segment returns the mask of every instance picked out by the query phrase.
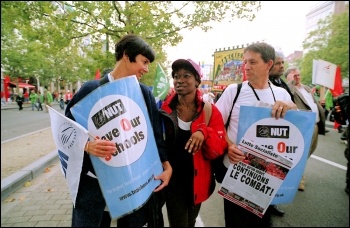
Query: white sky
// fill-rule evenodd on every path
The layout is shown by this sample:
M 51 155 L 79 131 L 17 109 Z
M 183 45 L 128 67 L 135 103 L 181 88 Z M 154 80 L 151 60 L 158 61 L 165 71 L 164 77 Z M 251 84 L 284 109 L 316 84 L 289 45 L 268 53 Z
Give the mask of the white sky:
M 255 13 L 256 17 L 251 23 L 245 19 L 236 19 L 231 23 L 225 22 L 217 23 L 213 23 L 213 28 L 206 33 L 199 29 L 195 29 L 191 31 L 185 30 L 181 32 L 184 38 L 182 42 L 175 47 L 170 47 L 166 48 L 170 64 L 177 59 L 182 58 L 189 58 L 197 62 L 212 64 L 214 60 L 212 56 L 216 49 L 221 49 L 235 46 L 255 42 L 263 40 L 283 52 L 286 56 L 298 50 L 302 51 L 302 43 L 305 37 L 306 14 L 308 13 L 311 7 L 317 3 L 317 1 L 277 1 L 273 2 L 269 1 L 261 1 L 261 10 Z

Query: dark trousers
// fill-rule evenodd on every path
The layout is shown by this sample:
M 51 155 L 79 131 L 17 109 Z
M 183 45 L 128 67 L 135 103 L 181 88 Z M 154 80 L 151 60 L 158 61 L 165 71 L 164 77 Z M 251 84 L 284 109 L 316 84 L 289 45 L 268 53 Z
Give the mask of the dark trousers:
M 72 227 L 110 227 L 111 219 L 108 211 L 104 211 L 106 204 L 104 199 L 97 179 L 90 177 L 83 173 L 82 172 L 80 180 L 78 194 L 76 200 L 76 204 L 73 208 L 72 221 Z M 144 206 L 130 214 L 118 219 L 117 222 L 117 227 L 141 227 L 147 224 L 147 227 L 164 227 L 162 208 L 163 205 L 160 198 L 161 192 L 153 193 L 153 194 Z
M 22 104 L 23 106 L 23 102 L 17 102 L 18 106 L 19 106 L 19 110 L 22 110 L 23 109 Z
M 270 227 L 271 225 L 271 208 L 269 207 L 262 218 L 261 218 L 249 211 L 239 206 L 228 200 L 224 199 L 224 209 L 225 223 L 225 227 L 229 228 L 246 227 Z
M 38 111 L 41 110 L 43 111 L 43 108 L 41 102 L 38 102 L 38 106 L 37 109 Z
M 347 163 L 346 180 L 346 188 L 348 192 L 349 190 L 349 181 L 350 183 L 349 177 L 350 179 L 349 168 L 350 164 L 349 157 L 349 141 L 350 143 L 349 136 L 349 130 L 350 132 L 349 128 L 350 126 L 349 123 L 346 130 L 347 136 L 347 143 L 346 147 L 344 151 L 345 158 L 347 159 Z
M 196 204 L 198 205 L 193 206 L 193 200 L 188 199 L 192 197 L 185 197 L 189 195 L 188 190 L 184 190 L 183 188 L 179 187 L 172 186 L 168 186 L 166 190 L 166 206 L 168 217 L 169 227 L 195 227 L 196 219 L 198 215 L 200 210 L 201 204 Z

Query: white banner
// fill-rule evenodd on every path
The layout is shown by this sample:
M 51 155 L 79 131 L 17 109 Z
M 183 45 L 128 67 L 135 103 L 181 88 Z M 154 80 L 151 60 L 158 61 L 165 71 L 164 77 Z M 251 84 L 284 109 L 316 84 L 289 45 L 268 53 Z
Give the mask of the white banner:
M 51 107 L 47 106 L 50 115 L 51 127 L 54 140 L 56 147 L 58 151 L 58 155 L 60 160 L 62 172 L 67 182 L 72 200 L 74 206 L 75 206 L 76 196 L 77 196 L 83 160 L 84 152 L 84 148 L 89 136 L 88 135 L 88 131 L 82 127 L 82 126 L 61 114 Z
M 322 60 L 313 60 L 313 62 L 312 83 L 315 84 L 319 85 L 324 86 L 330 89 L 334 89 L 335 79 L 335 75 L 337 66 L 335 64 Z

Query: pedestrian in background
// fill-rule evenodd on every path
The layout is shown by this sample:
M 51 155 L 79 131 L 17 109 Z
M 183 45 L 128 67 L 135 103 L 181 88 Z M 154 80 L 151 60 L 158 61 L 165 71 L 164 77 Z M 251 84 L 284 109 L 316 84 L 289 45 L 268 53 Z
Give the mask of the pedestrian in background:
M 213 93 L 208 90 L 208 88 L 203 88 L 202 91 L 203 91 L 202 98 L 203 96 L 203 101 L 206 101 L 212 103 L 210 104 L 214 104 L 214 100 L 215 96 Z
M 342 133 L 341 140 L 345 140 L 346 147 L 344 153 L 345 157 L 347 160 L 346 180 L 346 184 L 345 191 L 348 195 L 349 193 L 349 181 L 350 183 L 349 176 L 349 128 L 350 122 L 349 103 L 350 101 L 348 92 L 344 93 L 343 93 L 337 97 L 336 102 L 339 105 L 340 109 L 341 119 L 343 119 L 345 123 L 346 127 L 343 134 Z
M 172 74 L 175 93 L 169 95 L 162 105 L 160 111 L 163 116 L 165 128 L 165 135 L 170 164 L 173 169 L 173 174 L 168 186 L 165 189 L 167 214 L 170 227 L 194 227 L 199 213 L 202 202 L 208 199 L 213 192 L 215 187 L 215 181 L 212 170 L 211 164 L 211 160 L 223 155 L 224 151 L 227 147 L 224 125 L 221 114 L 216 107 L 210 101 L 205 105 L 204 100 L 198 87 L 201 82 L 202 73 L 199 65 L 189 59 L 178 59 L 172 63 Z
M 71 90 L 67 90 L 66 94 L 65 95 L 65 104 L 68 104 L 72 98 L 73 96 L 73 94 L 69 91 Z
M 16 101 L 19 107 L 19 110 L 21 110 L 24 108 L 22 107 L 24 102 L 24 98 L 23 93 L 20 92 L 17 96 L 16 99 Z
M 318 134 L 325 135 L 325 114 L 324 110 L 321 105 L 316 99 L 313 95 L 311 88 L 301 83 L 301 76 L 299 68 L 295 66 L 291 66 L 286 70 L 285 75 L 287 79 L 287 83 L 293 96 L 295 103 L 299 110 L 305 110 L 314 112 L 316 115 L 315 125 L 313 126 L 314 130 L 308 155 L 308 159 L 315 150 L 317 146 L 318 140 Z M 304 174 L 299 185 L 298 190 L 303 191 L 305 190 L 305 179 Z
M 244 49 L 243 59 L 245 66 L 245 73 L 247 81 L 242 82 L 242 87 L 239 95 L 233 108 L 231 117 L 228 119 L 229 114 L 232 107 L 233 101 L 237 93 L 238 84 L 232 84 L 227 87 L 219 99 L 215 104 L 221 113 L 223 118 L 224 122 L 229 121 L 229 125 L 227 131 L 228 153 L 224 155 L 223 163 L 225 170 L 229 167 L 230 163 L 235 164 L 245 159 L 244 153 L 237 148 L 237 136 L 240 108 L 242 105 L 249 106 L 254 106 L 260 101 L 273 105 L 272 109 L 271 116 L 277 119 L 283 118 L 288 110 L 297 109 L 290 96 L 285 89 L 275 86 L 269 82 L 269 71 L 273 66 L 275 58 L 275 51 L 273 47 L 263 42 L 259 42 L 250 45 Z M 269 207 L 262 218 L 224 198 L 224 205 L 225 227 L 271 227 L 271 208 Z
M 334 106 L 333 100 L 333 96 L 330 90 L 331 89 L 327 89 L 326 93 L 325 94 L 325 109 L 324 107 L 325 113 L 325 117 L 327 121 L 327 119 L 329 114 L 333 108 Z
M 80 177 L 78 192 L 75 207 L 73 207 L 72 224 L 73 227 L 109 227 L 111 222 L 110 216 L 106 208 L 106 203 L 101 191 L 100 186 L 89 156 L 105 157 L 110 156 L 116 152 L 116 147 L 114 142 L 106 140 L 95 139 L 86 143 L 83 161 L 82 171 Z M 156 188 L 148 201 L 140 208 L 129 214 L 117 220 L 117 227 L 141 227 L 147 224 L 148 227 L 164 227 L 164 222 L 162 212 L 162 208 L 164 202 L 162 189 L 168 185 L 172 172 L 163 138 L 160 117 L 156 104 L 155 99 L 150 89 L 145 84 L 139 83 L 143 96 L 145 100 L 153 131 L 159 155 L 164 169 L 163 173 L 154 178 L 161 180 L 161 184 Z M 143 74 L 148 73 L 149 64 L 155 60 L 155 54 L 153 50 L 141 37 L 134 35 L 126 35 L 119 40 L 115 47 L 115 55 L 116 61 L 114 69 L 101 79 L 110 82 L 135 74 L 139 81 Z M 71 112 L 72 107 L 91 92 L 100 86 L 100 80 L 90 80 L 92 81 L 85 82 L 66 107 L 65 115 L 70 119 L 75 120 Z
M 64 96 L 62 91 L 61 90 L 59 97 L 59 105 L 62 111 L 63 109 L 64 111 L 64 104 L 65 104 L 64 100 Z
M 24 89 L 25 91 L 23 95 L 24 99 L 24 103 L 30 102 L 29 101 L 29 94 L 28 89 Z
M 34 90 L 31 90 L 31 92 L 29 96 L 29 97 L 31 104 L 32 110 L 33 112 L 35 108 L 38 108 L 37 105 L 38 107 L 37 103 L 37 99 L 38 97 Z
M 38 105 L 37 109 L 39 112 L 39 110 L 43 111 L 42 103 L 44 102 L 44 98 L 40 90 L 38 92 L 38 96 L 37 101 Z
M 53 102 L 53 98 L 51 93 L 46 89 L 44 89 L 44 93 L 43 95 L 45 107 L 45 112 L 48 112 L 48 110 L 47 106 L 50 106 L 51 108 L 51 103 Z

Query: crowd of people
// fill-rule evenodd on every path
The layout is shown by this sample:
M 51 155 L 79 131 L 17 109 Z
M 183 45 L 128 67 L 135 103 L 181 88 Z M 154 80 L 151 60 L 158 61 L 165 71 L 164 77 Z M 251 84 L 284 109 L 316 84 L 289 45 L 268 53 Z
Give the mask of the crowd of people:
M 202 205 L 212 194 L 216 184 L 211 161 L 222 156 L 222 166 L 227 170 L 229 164 L 237 164 L 245 159 L 245 155 L 237 146 L 237 136 L 240 107 L 245 105 L 252 106 L 261 101 L 271 105 L 271 116 L 276 119 L 283 118 L 289 110 L 306 110 L 316 113 L 316 120 L 312 127 L 314 129 L 308 156 L 312 154 L 317 148 L 318 134 L 326 135 L 325 120 L 331 116 L 333 108 L 345 103 L 327 94 L 324 101 L 320 100 L 311 88 L 301 83 L 302 75 L 297 67 L 284 68 L 284 56 L 267 43 L 262 42 L 251 44 L 244 49 L 243 58 L 247 80 L 243 82 L 238 93 L 238 84 L 230 84 L 217 98 L 206 88 L 200 89 L 202 75 L 200 65 L 190 59 L 178 59 L 172 63 L 173 89 L 158 107 L 152 94 L 146 85 L 139 82 L 147 107 L 160 159 L 163 166 L 163 173 L 154 178 L 161 180 L 161 184 L 156 188 L 151 197 L 142 207 L 117 220 L 117 227 L 164 227 L 162 207 L 166 207 L 170 227 L 194 227 Z M 90 155 L 102 158 L 111 156 L 116 151 L 115 142 L 96 138 L 86 142 L 82 171 L 80 178 L 76 203 L 72 211 L 72 227 L 92 226 L 99 227 L 110 226 L 111 220 L 94 168 L 91 162 Z M 115 66 L 102 75 L 106 83 L 135 74 L 138 80 L 148 71 L 148 67 L 155 59 L 155 51 L 141 37 L 134 35 L 126 35 L 115 44 Z M 271 227 L 271 214 L 282 216 L 286 213 L 274 205 L 270 205 L 262 218 L 228 200 L 223 198 L 225 227 Z M 66 104 L 65 115 L 75 121 L 71 111 L 72 107 L 100 85 L 98 79 L 85 82 L 82 88 L 73 95 L 68 91 L 57 96 L 63 110 Z M 32 90 L 29 97 L 33 109 L 43 110 L 35 105 L 38 103 L 50 105 L 53 100 L 52 94 L 45 89 L 43 95 Z M 23 94 L 18 94 L 17 103 L 21 111 L 24 100 Z M 301 191 L 305 191 L 305 180 L 304 175 L 297 188 Z M 237 93 L 240 94 L 231 110 L 230 104 Z M 348 194 L 348 180 L 349 176 L 347 171 L 346 182 L 346 190 Z M 348 113 L 347 107 L 341 107 L 344 113 Z M 345 153 L 348 159 L 348 144 Z M 345 124 L 349 124 L 347 115 Z
M 19 110 L 23 110 L 23 104 L 26 103 L 30 103 L 31 105 L 31 110 L 43 111 L 43 105 L 45 108 L 45 112 L 48 112 L 47 106 L 51 106 L 53 102 L 57 102 L 59 103 L 62 110 L 64 110 L 64 104 L 68 104 L 71 99 L 72 99 L 73 95 L 68 89 L 65 94 L 61 91 L 59 96 L 56 91 L 51 93 L 48 89 L 44 88 L 43 93 L 39 90 L 36 91 L 35 89 L 30 90 L 30 94 L 28 95 L 28 99 L 25 98 L 24 93 L 20 92 L 17 94 L 15 100 L 18 106 Z

